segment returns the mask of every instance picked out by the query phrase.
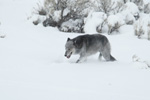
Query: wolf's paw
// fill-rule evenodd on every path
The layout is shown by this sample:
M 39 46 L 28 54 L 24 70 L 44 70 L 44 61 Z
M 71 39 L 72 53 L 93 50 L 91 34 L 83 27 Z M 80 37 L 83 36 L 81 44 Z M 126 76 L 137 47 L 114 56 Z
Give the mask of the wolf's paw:
M 79 63 L 80 61 L 81 60 L 77 60 L 76 63 Z

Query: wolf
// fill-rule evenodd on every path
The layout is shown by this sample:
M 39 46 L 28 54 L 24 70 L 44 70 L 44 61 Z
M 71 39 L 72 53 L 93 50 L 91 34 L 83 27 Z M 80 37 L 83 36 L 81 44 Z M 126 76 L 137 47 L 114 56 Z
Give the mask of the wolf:
M 98 53 L 96 52 L 100 52 L 99 56 L 99 60 L 101 60 L 102 56 L 104 57 L 106 61 L 116 61 L 116 60 L 111 54 L 111 48 L 110 43 L 106 36 L 99 34 L 95 34 L 91 35 L 85 34 L 87 35 L 81 35 L 76 37 L 72 39 L 68 38 L 66 43 L 65 46 L 65 55 L 63 55 L 69 59 L 70 58 L 72 54 L 79 54 L 80 56 L 78 60 L 77 59 L 76 63 L 83 62 L 88 56 Z

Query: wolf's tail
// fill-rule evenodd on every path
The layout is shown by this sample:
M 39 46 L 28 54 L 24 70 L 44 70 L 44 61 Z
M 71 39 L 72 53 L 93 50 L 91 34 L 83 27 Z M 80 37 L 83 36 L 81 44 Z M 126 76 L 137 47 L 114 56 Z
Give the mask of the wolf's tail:
M 110 61 L 116 61 L 116 60 L 111 54 L 110 57 Z

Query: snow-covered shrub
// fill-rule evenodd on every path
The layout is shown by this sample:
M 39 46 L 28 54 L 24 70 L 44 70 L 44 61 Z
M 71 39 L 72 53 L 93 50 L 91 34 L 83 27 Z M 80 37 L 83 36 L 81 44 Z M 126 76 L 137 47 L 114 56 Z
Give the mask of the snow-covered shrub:
M 89 3 L 88 0 L 73 0 L 75 1 L 71 0 L 45 0 L 45 1 L 44 5 L 48 13 L 47 21 L 46 19 L 44 23 L 43 22 L 44 26 L 49 26 L 47 25 L 51 26 L 52 22 L 57 23 L 57 25 L 56 23 L 57 27 L 60 27 L 62 23 L 67 21 L 71 19 L 73 19 L 73 20 L 81 18 L 81 20 L 84 16 L 84 12 L 83 12 L 88 6 L 87 4 Z M 44 24 L 46 23 L 51 23 L 49 24 Z
M 47 13 L 46 9 L 40 1 L 38 4 L 37 2 L 37 8 L 35 8 L 37 14 L 39 15 L 43 15 L 43 16 L 47 15 Z
M 147 26 L 147 30 L 148 40 L 150 40 L 150 21 Z
M 134 15 L 127 11 L 123 11 L 119 14 L 121 14 L 123 19 L 124 19 L 125 23 L 129 25 L 133 25 L 135 21 L 135 20 L 139 19 L 139 14 L 137 13 L 138 14 L 134 14 Z
M 134 21 L 135 23 L 135 18 L 131 13 L 127 13 L 125 17 L 125 23 L 129 25 L 133 25 Z
M 62 24 L 59 28 L 60 31 L 67 32 L 72 32 L 83 33 L 83 27 L 84 21 L 81 19 L 75 19 L 77 20 L 70 19 L 70 20 L 63 23 Z
M 52 19 L 53 18 L 49 16 L 49 17 L 44 20 L 43 22 L 43 26 L 47 27 L 48 26 L 56 27 L 58 23 Z
M 32 16 L 28 17 L 28 20 L 31 20 L 34 25 L 39 25 L 37 24 L 44 23 L 42 22 L 46 19 L 46 15 L 47 13 L 45 8 L 41 2 L 37 3 L 37 5 L 38 6 L 34 7 L 34 11 L 32 12 Z
M 147 35 L 148 40 L 150 40 L 150 21 L 149 17 L 150 17 L 149 15 L 143 15 L 140 19 L 135 22 L 134 27 L 134 31 L 136 36 L 138 36 L 138 38 L 141 38 L 144 34 Z
M 144 1 L 143 3 L 143 0 L 129 0 L 139 6 L 143 5 Z
M 128 3 L 128 0 L 123 0 L 124 5 L 127 1 Z
M 78 25 L 75 25 L 76 21 L 77 18 L 77 20 L 81 19 L 80 20 L 84 19 L 84 17 L 88 15 L 89 11 L 89 4 L 90 4 L 89 0 L 44 0 L 44 1 L 43 5 L 42 3 L 38 4 L 38 8 L 34 8 L 36 9 L 36 15 L 33 16 L 33 24 L 38 25 L 36 24 L 42 23 L 45 27 L 47 26 L 58 27 L 58 29 L 64 31 L 64 25 L 66 28 L 66 23 L 70 23 L 71 26 L 71 23 L 73 27 L 79 27 L 82 29 L 73 29 L 73 28 L 69 29 L 68 28 L 68 32 L 70 29 L 73 33 L 75 31 L 82 32 L 78 30 L 84 30 L 79 26 L 81 26 L 84 24 L 78 23 Z M 43 17 L 44 15 L 44 19 Z
M 139 11 L 138 7 L 135 3 L 129 2 L 127 2 L 124 6 L 124 11 L 128 11 L 130 13 L 134 15 L 134 14 L 139 13 Z
M 101 32 L 103 27 L 104 21 L 105 21 L 107 17 L 105 13 L 101 12 L 93 12 L 89 13 L 89 14 L 87 18 L 86 17 L 84 24 L 85 22 L 84 28 L 84 32 L 87 33 L 97 33 L 97 31 Z
M 138 8 L 141 12 L 143 9 L 144 4 L 143 0 L 129 0 L 134 3 L 138 6 Z
M 149 14 L 150 12 L 150 3 L 148 3 L 144 5 L 144 13 Z
M 140 16 L 139 15 L 140 12 L 139 11 L 138 6 L 131 2 L 127 2 L 123 7 L 123 9 L 121 13 L 125 22 L 125 23 L 130 25 L 134 24 L 135 20 L 138 20 Z
M 36 25 L 40 24 L 38 23 L 43 23 L 43 22 L 46 18 L 46 16 L 36 15 L 34 15 L 31 19 L 33 20 L 33 24 Z
M 123 10 L 121 13 L 124 15 L 122 16 L 130 16 L 129 19 L 130 17 L 131 19 L 131 15 L 135 17 L 136 21 L 140 16 L 139 15 L 140 12 L 137 5 L 131 2 L 128 2 L 124 5 Z
M 125 24 L 125 22 L 122 16 L 123 15 L 117 14 L 116 15 L 112 15 L 108 16 L 107 20 L 108 28 L 108 34 L 110 35 L 112 32 L 117 31 L 118 33 L 118 30 L 121 26 Z
M 103 12 L 108 15 L 113 14 L 115 14 L 121 11 L 123 6 L 123 3 L 118 1 L 112 0 L 94 0 L 93 2 L 95 10 L 95 11 L 99 12 Z
M 114 14 L 116 14 L 122 12 L 123 10 L 124 3 L 118 1 L 116 2 L 115 3 L 114 8 L 113 8 L 111 13 Z
M 138 13 L 136 13 L 133 15 L 136 21 L 137 20 L 140 18 L 140 14 Z
M 141 38 L 141 34 L 142 36 L 145 32 L 143 24 L 144 23 L 140 20 L 142 19 L 137 20 L 134 24 L 134 31 L 136 36 L 138 36 L 138 38 Z

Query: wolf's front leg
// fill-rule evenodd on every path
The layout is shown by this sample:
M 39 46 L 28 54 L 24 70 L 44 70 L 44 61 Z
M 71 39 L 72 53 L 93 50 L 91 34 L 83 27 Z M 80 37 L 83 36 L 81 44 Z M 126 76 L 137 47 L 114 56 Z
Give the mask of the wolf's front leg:
M 76 62 L 77 63 L 79 63 L 80 62 L 79 58 Z
M 79 58 L 76 62 L 77 63 L 78 63 L 82 62 L 86 60 L 86 56 L 81 54 Z

